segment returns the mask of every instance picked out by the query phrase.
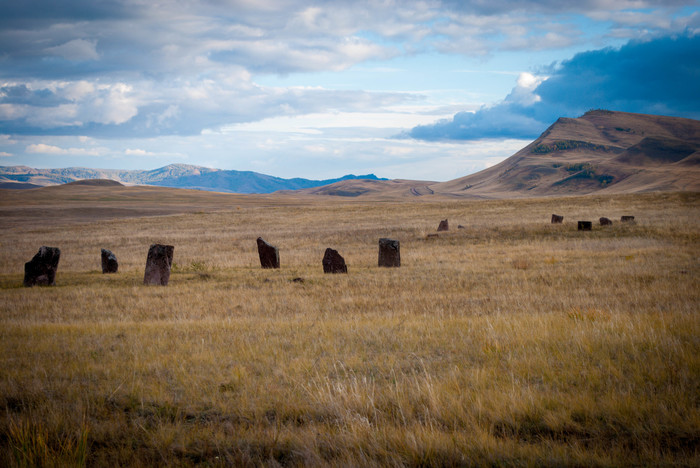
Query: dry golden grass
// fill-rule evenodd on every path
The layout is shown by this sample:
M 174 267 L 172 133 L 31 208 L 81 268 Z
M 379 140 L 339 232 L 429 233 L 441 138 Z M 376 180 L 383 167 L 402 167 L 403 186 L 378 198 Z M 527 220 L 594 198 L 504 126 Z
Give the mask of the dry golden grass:
M 337 202 L 314 199 L 280 202 L 254 197 L 190 214 L 40 225 L 5 225 L 0 246 L 0 465 L 350 465 L 355 466 L 550 465 L 555 466 L 700 465 L 700 233 L 700 196 L 696 194 L 646 194 L 642 195 L 494 201 Z M 23 265 L 42 244 L 62 248 L 56 288 L 21 288 Z M 148 246 L 155 241 L 175 244 L 175 266 L 168 288 L 141 285 Z M 377 269 L 377 238 L 392 237 L 401 240 L 402 268 Z M 254 243 L 258 235 L 280 247 L 281 270 L 260 270 Z M 323 275 L 320 261 L 326 247 L 337 248 L 348 264 L 348 275 Z M 101 275 L 99 254 L 102 247 L 113 250 L 121 262 L 118 275 Z M 616 220 L 615 226 L 577 233 L 576 219 L 597 220 L 601 215 Z M 442 218 L 467 227 L 428 238 Z M 638 216 L 634 226 L 617 223 L 623 213 Z M 564 225 L 549 225 L 551 212 L 565 215 Z M 71 209 L 70 199 L 49 203 Z

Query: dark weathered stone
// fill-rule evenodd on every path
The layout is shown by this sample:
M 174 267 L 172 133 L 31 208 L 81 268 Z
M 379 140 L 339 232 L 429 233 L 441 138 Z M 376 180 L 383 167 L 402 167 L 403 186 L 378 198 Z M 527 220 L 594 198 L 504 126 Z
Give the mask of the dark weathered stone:
M 174 246 L 158 244 L 153 244 L 149 248 L 145 270 L 144 279 L 144 284 L 149 285 L 159 285 L 166 286 L 168 285 L 173 258 Z
M 383 267 L 400 267 L 400 241 L 386 238 L 379 238 L 379 245 L 378 266 Z
M 101 262 L 102 270 L 103 274 L 110 273 L 118 273 L 118 262 L 116 256 L 109 250 L 105 249 L 101 249 Z
M 552 224 L 559 224 L 563 223 L 564 216 L 556 215 L 557 214 L 552 214 L 551 221 Z
M 446 218 L 445 220 L 441 220 L 437 229 L 438 232 L 444 231 L 448 231 L 449 230 L 449 226 L 448 221 Z
M 60 249 L 55 247 L 50 247 L 42 246 L 37 253 L 30 261 L 25 263 L 25 274 L 23 282 L 24 286 L 29 287 L 36 285 L 47 286 L 51 286 L 55 285 L 55 278 L 60 258 Z
M 578 221 L 578 230 L 581 231 L 591 231 L 592 229 L 592 221 Z
M 277 247 L 271 245 L 264 240 L 260 236 L 257 240 L 257 244 L 260 262 L 262 268 L 280 268 L 279 253 Z
M 601 226 L 610 226 L 614 223 L 610 219 L 605 217 L 601 217 L 599 220 Z
M 465 226 L 461 225 L 457 225 L 459 226 L 456 228 L 461 229 L 465 229 Z
M 633 216 L 629 216 L 629 215 L 627 216 L 622 216 L 621 218 L 621 222 L 634 223 L 635 221 L 635 217 Z
M 322 261 L 324 273 L 347 273 L 347 267 L 344 258 L 336 250 L 329 248 L 325 250 L 324 256 Z

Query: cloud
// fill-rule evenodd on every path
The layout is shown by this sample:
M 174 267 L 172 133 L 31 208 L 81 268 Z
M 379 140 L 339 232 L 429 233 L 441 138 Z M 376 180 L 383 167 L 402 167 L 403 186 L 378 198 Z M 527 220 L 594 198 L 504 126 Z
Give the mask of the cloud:
M 75 61 L 98 60 L 100 56 L 96 50 L 97 40 L 74 39 L 63 44 L 45 49 L 47 53 L 59 56 L 67 60 Z
M 598 0 L 480 0 L 467 2 L 459 0 L 360 0 L 293 0 L 258 2 L 242 0 L 192 0 L 169 3 L 134 1 L 87 2 L 83 0 L 26 0 L 5 3 L 0 20 L 0 48 L 3 52 L 0 78 L 74 79 L 90 75 L 111 77 L 111 81 L 124 80 L 126 75 L 136 79 L 182 76 L 192 77 L 225 72 L 230 65 L 261 73 L 287 73 L 324 70 L 342 70 L 359 63 L 419 51 L 439 51 L 469 55 L 485 55 L 500 50 L 536 50 L 567 47 L 580 38 L 583 18 L 606 24 L 593 34 L 600 39 L 613 30 L 628 37 L 639 37 L 639 31 L 654 34 L 682 31 L 698 20 L 695 13 L 684 15 L 683 6 L 697 6 L 694 0 L 667 0 L 662 7 L 657 2 L 641 0 L 621 0 L 614 2 Z
M 14 156 L 12 154 L 7 152 L 1 151 L 0 153 L 0 157 L 10 157 Z
M 56 146 L 44 144 L 41 144 L 31 144 L 26 147 L 25 152 L 29 153 L 42 154 L 66 154 L 68 151 Z
M 583 40 L 608 40 L 613 34 L 625 37 L 664 33 L 699 27 L 698 14 L 687 14 L 681 7 L 697 3 L 690 0 L 668 0 L 663 7 L 647 0 L 621 0 L 615 3 L 599 0 L 481 0 L 466 2 L 455 0 L 335 0 L 188 0 L 175 4 L 126 0 L 107 2 L 29 0 L 4 4 L 0 22 L 0 132 L 29 135 L 85 135 L 115 138 L 190 135 L 236 123 L 261 121 L 271 117 L 315 113 L 372 111 L 416 99 L 408 94 L 312 88 L 276 88 L 257 85 L 256 78 L 268 74 L 335 72 L 395 57 L 435 52 L 486 57 L 500 51 L 563 49 Z M 501 121 L 525 135 L 542 117 L 524 115 L 519 109 L 529 106 L 515 95 L 505 105 L 512 108 L 511 117 Z M 467 114 L 459 114 L 458 123 L 476 134 L 485 128 Z M 601 21 L 588 37 L 581 31 L 584 21 Z M 498 112 L 484 110 L 483 115 L 499 122 Z
M 406 93 L 372 92 L 357 90 L 331 90 L 315 87 L 274 88 L 255 85 L 245 72 L 235 76 L 226 76 L 219 79 L 195 80 L 177 80 L 171 83 L 138 82 L 128 85 L 124 83 L 103 84 L 99 83 L 43 81 L 30 85 L 16 84 L 0 89 L 0 132 L 30 135 L 80 135 L 110 137 L 150 137 L 162 135 L 196 135 L 207 129 L 214 129 L 230 124 L 259 121 L 271 117 L 302 115 L 322 111 L 330 112 L 340 110 L 352 113 L 377 110 L 418 99 L 415 95 Z
M 93 156 L 99 156 L 104 154 L 105 152 L 104 148 L 62 148 L 57 146 L 40 143 L 36 144 L 30 144 L 25 149 L 25 153 L 32 154 L 55 155 Z
M 700 47 L 700 36 L 684 35 L 676 37 L 667 37 L 646 41 L 632 41 L 619 49 L 609 48 L 581 53 L 546 70 L 547 76 L 536 77 L 530 74 L 521 74 L 515 88 L 502 102 L 481 108 L 475 112 L 462 112 L 455 114 L 453 118 L 415 127 L 406 134 L 410 137 L 425 140 L 469 140 L 500 137 L 535 138 L 560 116 L 575 117 L 591 109 L 601 108 L 619 111 L 668 115 L 700 119 Z
M 180 152 L 164 152 L 162 151 L 158 152 L 148 151 L 143 149 L 137 148 L 133 149 L 129 148 L 124 150 L 124 155 L 129 156 L 161 159 L 166 160 L 178 159 L 179 160 L 184 160 L 188 159 L 188 155 L 184 153 Z

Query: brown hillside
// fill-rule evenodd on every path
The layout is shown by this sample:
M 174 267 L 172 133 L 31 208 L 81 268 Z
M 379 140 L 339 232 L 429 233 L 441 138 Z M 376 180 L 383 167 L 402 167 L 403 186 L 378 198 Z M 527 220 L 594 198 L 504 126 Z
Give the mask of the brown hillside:
M 386 199 L 409 198 L 426 195 L 433 195 L 434 191 L 429 187 L 436 182 L 426 181 L 402 180 L 401 179 L 387 180 L 354 179 L 337 182 L 329 185 L 294 191 L 277 192 L 277 194 L 290 194 L 336 196 L 351 198 L 355 198 L 359 197 L 365 199 L 370 198 L 376 200 Z
M 476 174 L 429 186 L 436 193 L 463 196 L 480 196 L 498 198 L 523 196 L 578 195 L 596 192 L 611 193 L 630 193 L 650 191 L 700 191 L 700 120 L 596 110 L 576 119 L 560 118 L 535 141 L 511 157 L 497 165 Z
M 108 179 L 84 179 L 68 183 L 65 185 L 70 185 L 93 186 L 102 187 L 117 186 L 124 186 L 119 182 L 114 180 Z

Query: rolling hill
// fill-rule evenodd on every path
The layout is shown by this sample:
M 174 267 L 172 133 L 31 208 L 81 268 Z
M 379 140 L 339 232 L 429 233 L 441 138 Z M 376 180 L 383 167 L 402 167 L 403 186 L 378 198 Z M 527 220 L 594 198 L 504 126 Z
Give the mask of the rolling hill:
M 560 118 L 533 142 L 506 160 L 483 171 L 447 182 L 429 186 L 435 193 L 496 198 L 521 196 L 576 195 L 598 192 L 605 193 L 629 193 L 653 191 L 700 191 L 700 121 L 689 119 L 598 110 L 588 112 L 579 118 Z

